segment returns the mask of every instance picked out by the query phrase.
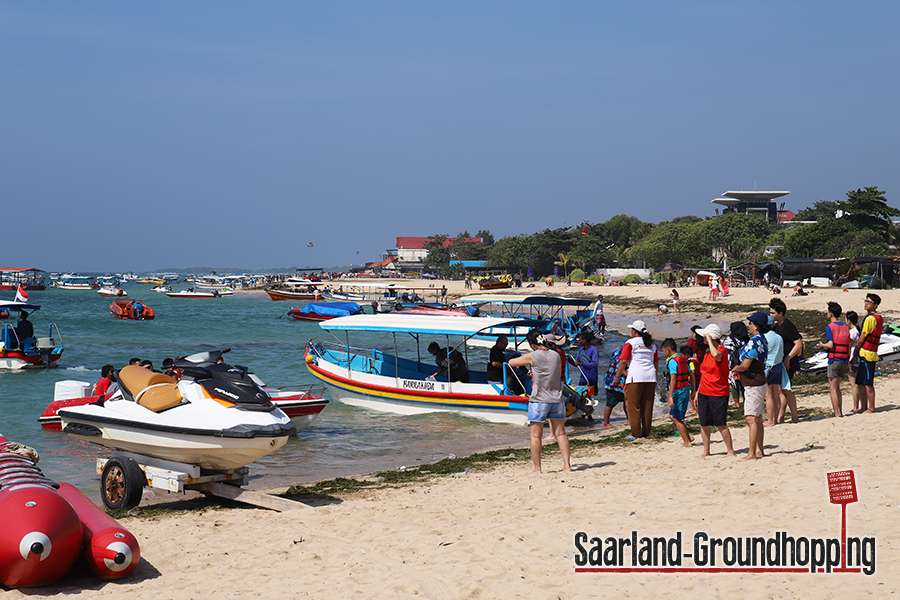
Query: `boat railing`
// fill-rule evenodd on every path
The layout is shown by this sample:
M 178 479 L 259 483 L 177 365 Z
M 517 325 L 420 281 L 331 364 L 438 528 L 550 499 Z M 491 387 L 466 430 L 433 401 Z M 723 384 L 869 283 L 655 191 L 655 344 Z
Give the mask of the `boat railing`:
M 295 385 L 291 385 L 281 386 L 276 389 L 280 392 L 295 392 L 302 397 L 306 397 L 315 396 L 324 397 L 326 390 L 325 386 L 317 384 L 297 384 Z

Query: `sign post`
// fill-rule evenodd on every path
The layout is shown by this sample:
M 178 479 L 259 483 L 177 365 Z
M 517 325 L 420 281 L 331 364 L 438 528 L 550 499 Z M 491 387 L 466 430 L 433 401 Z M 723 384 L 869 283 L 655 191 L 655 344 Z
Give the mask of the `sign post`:
M 829 499 L 832 504 L 842 504 L 841 549 L 841 570 L 846 568 L 847 541 L 846 532 L 846 505 L 858 501 L 857 491 L 856 489 L 854 471 L 850 470 L 827 473 L 827 478 L 829 490 Z

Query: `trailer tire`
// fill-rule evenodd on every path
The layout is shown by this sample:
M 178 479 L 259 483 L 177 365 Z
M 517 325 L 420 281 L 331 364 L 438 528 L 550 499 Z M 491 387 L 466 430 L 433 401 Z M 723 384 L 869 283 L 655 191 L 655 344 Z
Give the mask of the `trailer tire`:
M 106 507 L 113 510 L 134 508 L 140 504 L 145 480 L 144 475 L 137 463 L 133 459 L 120 455 L 114 455 L 107 462 L 102 471 L 100 483 L 102 499 Z

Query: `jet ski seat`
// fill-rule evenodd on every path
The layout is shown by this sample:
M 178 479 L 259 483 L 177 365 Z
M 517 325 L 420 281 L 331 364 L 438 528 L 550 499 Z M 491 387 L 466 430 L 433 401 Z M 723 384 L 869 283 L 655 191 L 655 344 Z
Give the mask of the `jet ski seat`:
M 156 412 L 175 406 L 182 401 L 182 397 L 177 387 L 177 380 L 164 374 L 152 372 L 142 367 L 135 365 L 130 365 L 122 368 L 118 374 L 119 383 L 125 388 L 138 404 Z

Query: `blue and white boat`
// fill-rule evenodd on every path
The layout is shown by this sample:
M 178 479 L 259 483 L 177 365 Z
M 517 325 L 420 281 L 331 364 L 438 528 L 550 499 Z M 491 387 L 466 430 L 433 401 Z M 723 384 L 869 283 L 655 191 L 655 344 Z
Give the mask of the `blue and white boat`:
M 305 357 L 309 373 L 330 388 L 332 397 L 346 404 L 382 411 L 408 415 L 438 412 L 458 413 L 499 423 L 525 424 L 531 379 L 505 365 L 502 383 L 488 383 L 486 374 L 487 357 L 475 362 L 465 342 L 477 335 L 485 339 L 507 335 L 511 345 L 535 323 L 529 320 L 482 317 L 424 315 L 412 316 L 396 313 L 342 317 L 320 322 L 319 327 L 333 335 L 334 342 L 312 340 L 306 346 Z M 437 367 L 425 349 L 432 340 L 438 342 L 442 348 L 454 348 L 463 354 L 469 367 L 469 383 L 431 378 Z M 392 343 L 392 350 L 360 349 L 351 345 L 351 334 L 380 333 Z M 589 415 L 592 404 L 580 397 L 567 408 L 567 414 L 572 417 L 579 408 Z M 517 385 L 526 392 L 523 396 L 512 394 Z
M 552 332 L 558 335 L 567 335 L 569 342 L 579 333 L 586 322 L 590 321 L 592 301 L 586 299 L 536 295 L 532 296 L 519 296 L 500 294 L 480 294 L 461 297 L 457 302 L 465 307 L 469 314 L 487 314 L 509 319 L 526 319 L 538 322 L 541 329 L 546 332 Z

